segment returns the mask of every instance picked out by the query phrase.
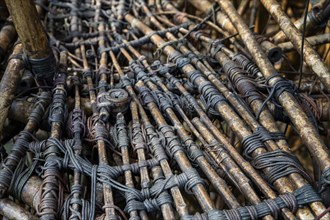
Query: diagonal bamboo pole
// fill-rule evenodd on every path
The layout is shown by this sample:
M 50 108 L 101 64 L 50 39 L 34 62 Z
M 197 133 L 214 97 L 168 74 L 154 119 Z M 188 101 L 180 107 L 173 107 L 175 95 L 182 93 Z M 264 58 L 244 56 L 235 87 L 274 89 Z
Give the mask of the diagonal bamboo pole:
M 299 53 L 301 52 L 302 42 L 302 34 L 292 23 L 287 15 L 284 13 L 279 4 L 276 0 L 261 0 L 261 2 L 274 19 L 276 20 L 282 30 L 290 40 Z M 305 40 L 303 47 L 303 56 L 306 63 L 312 70 L 315 73 L 319 76 L 320 80 L 325 86 L 327 90 L 330 90 L 330 71 L 328 67 L 323 63 L 321 58 L 317 52 L 313 49 L 309 42 Z
M 242 139 L 247 136 L 251 135 L 251 132 L 242 121 L 231 108 L 227 103 L 223 102 L 218 102 L 216 108 L 217 110 L 227 122 L 231 128 L 235 131 L 239 138 Z M 126 20 L 131 23 L 132 26 L 137 28 L 146 34 L 149 34 L 153 32 L 150 28 L 137 19 L 130 15 L 126 15 Z M 291 185 L 286 178 L 281 178 L 276 181 L 275 185 L 280 188 L 281 193 L 289 192 L 293 190 Z M 182 66 L 181 70 L 186 74 L 189 79 L 194 72 L 194 67 L 190 64 L 186 64 Z M 165 41 L 158 35 L 154 34 L 151 38 L 151 41 L 159 47 L 163 47 Z M 180 54 L 171 46 L 166 46 L 162 49 L 166 55 L 170 57 L 174 54 Z M 207 83 L 203 77 L 196 77 L 194 81 L 197 85 L 201 85 Z M 306 207 L 305 210 L 301 209 L 298 213 L 299 215 L 307 217 L 307 216 L 311 217 L 311 214 Z M 258 153 L 254 152 L 255 157 Z M 265 149 L 260 149 L 263 151 Z M 258 150 L 259 154 L 261 152 Z
M 297 129 L 302 139 L 307 146 L 310 152 L 316 160 L 323 174 L 323 179 L 330 179 L 330 175 L 326 173 L 330 171 L 330 164 L 329 153 L 326 147 L 315 128 L 311 123 L 306 115 L 301 108 L 293 95 L 287 91 L 283 91 L 279 96 L 278 99 L 281 104 L 289 116 L 292 122 Z M 231 3 L 227 0 L 218 1 L 221 7 L 230 18 L 235 25 L 240 34 L 240 35 L 250 52 L 261 71 L 266 78 L 272 77 L 268 83 L 271 86 L 280 81 L 280 77 L 274 76 L 277 72 L 269 61 L 264 57 L 266 57 L 259 45 L 254 38 L 254 36 L 237 12 Z

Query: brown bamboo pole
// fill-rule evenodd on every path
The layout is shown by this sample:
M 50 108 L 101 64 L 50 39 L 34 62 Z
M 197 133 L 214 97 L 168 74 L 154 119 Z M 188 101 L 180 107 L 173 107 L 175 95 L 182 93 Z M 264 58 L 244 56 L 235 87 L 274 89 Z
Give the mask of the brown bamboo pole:
M 232 193 L 227 184 L 225 180 L 220 177 L 211 169 L 205 169 L 204 172 L 209 178 L 217 192 L 221 195 L 226 204 L 231 208 L 240 207 L 240 205 L 236 199 L 236 198 Z M 205 146 L 209 145 L 208 144 L 201 135 L 196 129 L 190 121 L 190 120 L 185 113 L 178 103 L 174 103 L 175 110 L 177 111 L 182 118 L 184 122 L 188 124 L 189 128 L 199 140 L 206 151 L 213 156 L 217 156 L 216 157 L 218 165 L 223 169 L 221 170 L 227 170 L 222 163 L 227 160 L 231 160 L 228 154 L 222 151 L 222 155 L 218 154 L 210 148 Z M 160 78 L 157 77 L 157 79 L 153 79 L 162 90 L 166 93 L 171 93 L 171 91 L 162 83 Z M 206 164 L 202 158 L 201 162 L 204 162 L 199 166 L 204 167 L 210 166 L 206 160 Z M 241 172 L 236 164 L 232 168 L 236 171 Z M 228 172 L 229 177 L 234 184 L 239 185 L 232 179 L 233 177 Z M 236 163 L 234 161 L 231 165 Z M 216 148 L 217 146 L 212 147 Z M 247 178 L 242 178 L 245 179 Z M 239 187 L 241 186 L 236 186 Z
M 14 173 L 21 160 L 26 154 L 28 146 L 23 143 L 30 141 L 32 137 L 28 134 L 34 133 L 37 129 L 39 124 L 40 123 L 45 110 L 49 104 L 50 100 L 50 94 L 46 92 L 40 94 L 40 97 L 33 106 L 34 108 L 33 113 L 26 124 L 23 131 L 20 134 L 17 141 L 14 144 L 7 158 L 3 161 L 3 165 L 0 171 L 1 176 L 0 191 L 0 198 L 4 198 L 9 188 L 10 188 L 11 180 L 14 176 Z
M 48 84 L 52 84 L 53 77 L 56 70 L 55 59 L 52 51 L 48 44 L 47 34 L 46 33 L 38 16 L 38 14 L 33 0 L 5 0 L 9 11 L 14 23 L 15 28 L 22 43 L 25 52 L 29 60 L 31 65 L 32 71 L 41 82 L 44 81 Z M 31 64 L 37 61 L 37 65 Z
M 128 133 L 126 127 L 126 122 L 123 114 L 122 113 L 118 113 L 116 117 L 115 131 L 114 129 L 116 140 L 116 147 L 120 149 L 122 156 L 122 161 L 123 165 L 130 165 L 129 148 Z M 125 180 L 125 185 L 132 188 L 135 188 L 133 180 L 133 176 L 131 171 L 129 170 L 128 170 L 124 172 Z M 137 210 L 133 210 L 129 212 L 130 219 L 131 218 L 138 218 L 141 216 L 142 219 L 148 219 L 147 214 L 145 210 L 143 210 L 139 212 Z
M 86 50 L 84 45 L 81 45 L 80 48 L 81 56 L 83 60 L 84 72 L 87 73 L 86 77 L 89 90 L 89 94 L 93 112 L 92 120 L 94 120 L 93 123 L 93 128 L 95 128 L 99 127 L 105 129 L 105 127 L 104 122 L 100 119 L 99 114 L 98 110 L 97 112 L 96 101 L 97 101 L 96 96 L 94 89 L 93 81 L 91 73 L 92 70 L 91 70 L 87 61 L 86 54 Z M 115 218 L 116 216 L 115 210 L 114 207 L 114 203 L 113 192 L 111 186 L 107 184 L 102 184 L 103 190 L 103 196 L 105 207 L 105 218 Z M 96 141 L 98 151 L 99 163 L 102 164 L 108 164 L 108 157 L 107 155 L 105 141 L 101 138 Z M 98 136 L 102 137 L 102 134 L 95 134 Z M 97 133 L 99 129 L 95 129 Z
M 207 212 L 214 209 L 214 205 L 209 196 L 206 189 L 202 184 L 198 183 L 192 187 L 192 191 L 194 194 L 202 209 L 206 212 Z M 191 164 L 185 153 L 181 150 L 179 150 L 175 152 L 173 156 L 179 165 L 183 173 L 184 172 L 193 169 Z M 154 102 L 150 102 L 149 104 L 148 102 L 148 107 L 152 115 L 156 122 L 159 127 L 163 127 L 168 126 L 162 114 L 155 103 Z M 136 83 L 136 87 L 139 89 L 143 89 L 144 85 L 145 84 L 141 81 L 140 81 Z
M 237 10 L 240 15 L 243 15 L 244 11 L 245 12 L 249 5 L 250 1 L 251 0 L 241 0 L 241 1 Z
M 314 6 L 308 13 L 307 15 L 305 32 L 307 36 L 308 35 L 312 32 L 317 32 L 314 30 L 317 30 L 324 26 L 327 20 L 325 17 L 326 20 L 318 20 L 320 16 L 319 12 L 323 12 L 323 11 L 327 6 L 328 2 L 326 1 L 319 1 L 319 3 Z M 273 36 L 273 39 L 275 43 L 281 43 L 288 39 L 288 38 L 285 33 L 281 30 L 278 33 Z M 304 23 L 304 13 L 303 16 L 293 22 L 294 26 L 300 31 L 302 32 L 303 31 Z M 326 17 L 330 15 L 325 15 Z
M 7 117 L 9 109 L 14 99 L 14 95 L 24 71 L 24 64 L 22 60 L 17 57 L 18 55 L 22 53 L 22 46 L 21 44 L 17 44 L 14 48 L 12 55 L 12 59 L 10 59 L 6 68 L 6 70 L 2 79 L 0 83 L 0 135 L 3 131 L 3 128 Z
M 299 53 L 301 52 L 302 42 L 302 34 L 292 23 L 289 18 L 281 9 L 279 3 L 275 0 L 261 0 L 261 2 L 274 19 L 276 20 L 280 27 L 286 35 L 290 40 Z M 330 91 L 330 71 L 328 67 L 323 63 L 321 58 L 317 52 L 313 49 L 309 42 L 305 40 L 304 45 L 303 52 L 304 59 L 307 65 L 311 68 L 313 72 L 317 74 L 321 81 L 326 87 Z
M 216 190 L 220 193 L 231 207 L 238 207 L 239 205 L 236 200 L 230 192 L 225 183 L 218 175 L 214 169 L 210 165 L 207 161 L 204 156 L 201 156 L 196 159 L 199 165 L 214 186 Z M 249 186 L 247 179 L 237 166 L 231 159 L 226 156 L 228 154 L 224 153 L 222 155 L 225 161 L 229 164 L 226 169 L 227 170 L 228 168 L 230 175 L 236 177 L 234 181 L 238 183 L 242 187 L 241 189 L 245 194 L 247 198 L 251 200 L 252 203 L 258 202 L 258 196 L 254 192 Z M 197 146 L 185 130 L 183 125 L 177 117 L 172 109 L 168 108 L 166 112 L 177 129 L 179 135 L 182 140 L 185 144 L 188 149 L 189 153 L 192 153 L 199 150 Z M 141 59 L 142 55 L 124 40 L 122 41 L 127 44 L 127 46 L 131 52 L 135 55 L 137 59 Z M 154 91 L 158 91 L 157 87 L 154 83 L 149 80 L 145 83 Z M 150 71 L 152 71 L 146 59 L 143 59 L 142 62 L 145 67 Z M 165 85 L 158 81 L 158 83 L 166 93 L 171 93 L 166 87 Z M 177 110 L 183 113 L 183 111 L 179 105 L 175 105 Z M 146 5 L 142 4 L 142 8 L 143 7 L 148 10 Z M 221 163 L 220 166 L 224 166 Z M 217 156 L 220 157 L 220 155 Z
M 24 220 L 37 220 L 38 218 L 26 210 L 18 204 L 17 204 L 13 201 L 7 198 L 8 199 L 0 199 L 0 214 L 5 217 L 9 219 Z
M 59 154 L 59 150 L 57 146 L 49 144 L 44 151 L 43 155 L 45 160 L 45 168 L 43 172 L 43 181 L 41 195 L 41 200 L 37 210 L 40 219 L 56 219 L 59 209 L 62 204 L 63 189 L 60 172 L 59 168 L 56 163 L 51 162 L 56 159 Z M 56 77 L 56 86 L 53 91 L 53 103 L 51 104 L 50 117 L 54 117 L 54 119 L 50 121 L 51 128 L 51 132 L 50 137 L 58 140 L 62 137 L 63 133 L 62 129 L 64 121 L 61 121 L 62 117 L 64 119 L 65 112 L 64 108 L 66 96 L 66 85 L 65 85 L 67 73 L 67 55 L 66 51 L 62 51 L 60 55 L 60 62 L 61 68 L 60 70 L 64 72 L 59 72 Z M 58 100 L 54 99 L 56 96 L 64 99 L 64 103 L 59 102 Z M 59 119 L 55 118 L 58 117 Z
M 138 106 L 139 111 L 143 124 L 146 129 L 146 134 L 148 139 L 154 141 L 154 143 L 159 143 L 159 139 L 157 139 L 156 132 L 149 119 L 134 90 L 132 86 L 133 85 L 128 84 L 124 86 L 126 87 L 125 88 Z M 179 188 L 176 186 L 177 187 L 172 187 L 170 191 L 174 201 L 176 210 L 181 217 L 184 216 L 188 215 L 188 211 L 187 206 L 184 200 Z M 111 50 L 110 52 L 110 56 L 113 63 L 120 76 L 122 81 L 126 79 L 123 71 L 119 64 L 117 59 L 115 55 Z M 160 160 L 160 165 L 165 176 L 165 177 L 169 177 L 173 175 L 172 171 L 167 160 L 163 159 L 164 160 Z M 165 150 L 161 147 L 163 146 L 155 145 L 155 147 L 159 147 L 160 152 Z
M 14 26 L 11 20 L 12 19 L 7 19 L 6 23 L 2 28 L 0 31 L 0 62 L 2 62 L 6 56 L 9 49 L 12 43 L 15 42 L 17 34 Z
M 138 109 L 138 104 L 134 101 L 132 101 L 130 105 L 131 112 L 132 118 L 132 132 L 131 136 L 132 138 L 131 143 L 134 150 L 137 154 L 139 163 L 142 163 L 146 161 L 145 149 L 147 145 L 143 136 L 140 121 Z M 141 182 L 141 186 L 142 190 L 147 189 L 149 189 L 151 184 L 147 167 L 141 167 L 140 170 Z M 162 213 L 164 219 L 167 220 L 175 219 L 174 212 L 172 207 L 170 204 L 164 203 L 166 204 L 161 205 L 161 209 Z M 163 174 L 161 169 L 162 168 L 157 166 L 152 168 L 152 174 L 155 178 L 153 179 L 157 179 L 157 177 L 159 177 L 163 176 Z
M 324 44 L 330 43 L 330 34 L 328 33 L 324 33 L 326 34 L 322 34 L 309 37 L 306 38 L 306 42 L 307 40 L 312 46 L 316 46 Z M 284 42 L 277 45 L 284 51 L 282 52 L 289 52 L 293 50 L 294 50 L 294 48 L 293 44 L 289 41 L 288 42 Z
M 279 101 L 285 110 L 288 114 L 292 122 L 297 129 L 302 139 L 306 144 L 310 152 L 316 160 L 320 168 L 323 172 L 330 168 L 330 163 L 329 154 L 327 149 L 325 145 L 320 138 L 318 133 L 314 127 L 310 122 L 308 118 L 299 105 L 295 98 L 290 92 L 284 91 L 278 97 Z M 232 20 L 240 34 L 240 35 L 250 52 L 265 78 L 269 78 L 273 74 L 277 72 L 272 65 L 267 59 L 264 59 L 265 55 L 256 41 L 252 33 L 248 28 L 242 19 L 232 5 L 228 0 L 217 1 L 221 7 L 230 18 Z M 268 82 L 271 87 L 274 83 L 279 81 L 281 79 L 278 77 L 274 77 Z
M 223 34 L 225 37 L 229 37 L 231 35 L 235 35 L 238 33 L 235 27 L 230 20 L 224 13 L 217 11 L 216 14 L 216 21 L 220 27 L 221 28 L 223 29 Z M 279 60 L 280 56 L 278 53 L 281 53 L 280 48 L 279 48 L 271 42 L 267 40 L 264 40 L 261 44 L 262 47 L 265 52 L 267 52 L 267 56 L 271 58 L 276 62 Z M 205 14 L 207 14 L 213 10 L 213 6 L 209 0 L 201 0 L 203 1 L 195 0 L 190 0 L 189 2 L 197 9 L 202 11 Z M 230 41 L 242 52 L 247 56 L 249 56 L 248 52 L 239 44 L 235 38 L 229 38 L 229 42 Z M 180 12 L 170 3 L 167 3 L 165 8 L 165 10 L 172 10 Z M 187 20 L 189 19 L 185 19 L 185 23 Z
M 209 196 L 203 184 L 197 183 L 199 184 L 194 185 L 191 189 L 200 205 L 205 212 L 209 211 L 213 209 L 214 209 L 214 205 L 209 197 Z M 164 127 L 168 127 L 168 125 L 165 119 L 155 103 L 154 102 L 150 102 L 149 104 L 148 102 L 148 108 L 157 124 L 160 128 Z M 177 162 L 183 172 L 193 169 L 191 164 L 185 153 L 181 150 L 178 150 L 174 152 L 173 157 Z M 145 87 L 143 82 L 139 81 L 135 86 L 140 93 Z M 126 50 L 122 48 L 121 51 L 129 61 L 130 62 L 134 60 Z M 176 135 L 174 140 L 171 140 L 172 143 L 174 141 L 179 144 Z M 174 133 L 170 130 L 168 130 L 166 135 L 173 133 L 174 137 Z M 164 137 L 167 139 L 170 137 Z

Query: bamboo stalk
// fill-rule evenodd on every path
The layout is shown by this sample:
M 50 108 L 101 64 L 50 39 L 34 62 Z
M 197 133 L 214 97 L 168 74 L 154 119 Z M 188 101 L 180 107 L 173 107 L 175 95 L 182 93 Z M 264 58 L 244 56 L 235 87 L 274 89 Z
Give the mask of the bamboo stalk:
M 11 200 L 9 199 L 0 199 L 0 214 L 9 219 L 30 220 L 34 220 L 38 219 L 37 217 L 33 215 L 22 207 L 17 204 Z
M 56 161 L 59 151 L 58 146 L 49 144 L 44 151 L 45 165 L 41 195 L 41 201 L 37 209 L 40 219 L 56 219 L 57 217 L 58 211 L 63 201 L 61 200 L 63 192 L 61 177 L 59 168 L 57 164 L 52 162 L 55 160 Z M 53 101 L 50 113 L 50 117 L 54 118 L 50 121 L 51 129 L 51 138 L 56 139 L 60 139 L 62 135 L 62 131 L 63 121 L 65 113 L 65 108 L 66 90 L 65 86 L 67 63 L 67 55 L 65 51 L 62 51 L 60 55 L 60 65 L 62 66 L 61 71 L 63 72 L 59 72 L 56 77 L 56 86 L 53 93 Z M 63 98 L 64 103 L 61 102 Z
M 290 40 L 299 53 L 301 52 L 302 42 L 302 35 L 300 31 L 294 26 L 288 17 L 281 9 L 279 4 L 276 0 L 264 1 L 266 0 L 261 0 L 261 2 L 275 20 L 276 20 L 280 27 Z M 328 67 L 322 62 L 321 58 L 318 53 L 314 50 L 307 40 L 304 41 L 303 55 L 305 62 L 320 79 L 327 89 L 330 88 L 330 71 Z
M 198 163 L 211 182 L 214 183 L 214 186 L 218 192 L 223 195 L 224 199 L 229 203 L 231 207 L 238 207 L 238 204 L 230 193 L 230 192 L 225 183 L 217 174 L 215 170 L 212 169 L 206 160 L 203 156 L 196 158 Z M 166 111 L 168 115 L 177 128 L 179 132 L 178 133 L 182 140 L 185 144 L 188 150 L 192 155 L 195 151 L 199 151 L 196 144 L 192 140 L 188 133 L 184 130 L 183 126 L 171 108 L 168 108 Z M 244 182 L 246 179 L 243 174 L 239 171 L 239 176 L 236 175 L 238 170 L 237 166 L 233 163 L 229 165 L 229 169 L 236 166 L 236 169 L 231 169 L 235 172 L 231 172 L 233 176 L 236 176 L 236 182 L 240 182 L 243 181 L 241 185 L 245 185 Z M 252 191 L 247 184 L 246 188 L 247 196 L 252 202 L 256 200 L 258 201 L 258 197 L 253 194 L 253 189 Z M 136 59 L 142 59 L 142 55 L 140 53 L 127 43 L 124 39 L 123 42 L 127 44 L 127 46 L 132 53 L 138 58 Z M 158 90 L 155 84 L 148 80 L 146 83 L 153 91 L 158 91 Z M 146 59 L 142 60 L 143 65 L 151 71 L 150 67 Z M 162 84 L 159 85 L 164 89 L 167 94 L 172 93 Z M 146 5 L 142 3 L 142 7 L 146 10 L 147 14 L 149 11 Z M 183 112 L 179 105 L 175 105 L 177 110 Z M 155 19 L 152 15 L 151 19 Z M 218 187 L 223 186 L 220 188 Z
M 229 105 L 224 102 L 218 102 L 216 109 L 222 116 L 227 122 L 230 127 L 235 131 L 239 138 L 243 139 L 246 136 L 250 135 L 252 132 L 248 130 L 246 126 L 237 116 L 229 106 Z M 144 24 L 132 16 L 130 15 L 126 15 L 126 20 L 131 23 L 132 26 L 137 28 L 146 34 L 148 34 L 153 31 Z M 293 190 L 290 184 L 286 178 L 282 178 L 277 181 L 275 185 L 280 189 L 282 193 L 286 192 L 288 190 L 289 192 Z M 151 37 L 151 41 L 159 47 L 165 44 L 165 41 L 155 34 Z M 190 64 L 185 64 L 181 69 L 187 76 L 189 79 L 190 74 L 195 70 Z M 171 46 L 166 46 L 162 50 L 170 57 L 174 55 L 179 53 Z M 205 82 L 205 79 L 201 77 L 197 77 L 195 80 L 196 85 L 200 85 Z M 302 210 L 298 213 L 304 216 L 310 216 L 310 212 Z M 256 156 L 256 154 L 253 155 Z
M 144 149 L 147 144 L 146 144 L 144 139 L 142 133 L 139 116 L 138 111 L 138 104 L 134 101 L 132 101 L 130 105 L 131 109 L 132 119 L 132 139 L 131 141 L 132 145 L 138 156 L 138 162 L 142 163 L 146 160 L 145 149 Z M 148 170 L 145 166 L 140 168 L 141 182 L 141 186 L 142 190 L 145 189 L 149 189 L 151 184 L 149 176 Z M 166 204 L 161 205 L 161 209 L 163 217 L 166 220 L 175 219 L 174 212 L 172 207 L 170 204 L 164 203 Z M 161 167 L 157 166 L 152 168 L 152 174 L 155 180 L 156 179 L 160 178 L 163 176 Z
M 307 39 L 305 40 L 309 42 L 311 46 L 316 46 L 324 44 L 330 43 L 330 34 L 328 33 L 324 34 L 322 34 L 309 37 L 305 38 Z M 293 50 L 294 50 L 294 48 L 293 44 L 289 41 L 290 42 L 284 42 L 277 45 L 284 51 L 282 52 L 289 52 Z
M 25 52 L 30 62 L 32 69 L 32 71 L 40 81 L 44 81 L 48 84 L 52 84 L 53 77 L 56 70 L 55 59 L 53 55 L 53 51 L 49 48 L 48 42 L 47 35 L 38 16 L 38 14 L 33 0 L 5 0 L 10 14 L 12 18 L 18 35 L 22 43 Z M 39 63 L 36 65 L 31 63 L 31 61 Z
M 11 105 L 14 99 L 14 95 L 23 74 L 24 66 L 24 64 L 22 60 L 17 57 L 18 56 L 22 53 L 22 46 L 21 44 L 17 44 L 14 48 L 14 50 L 12 54 L 12 59 L 10 59 L 6 68 L 6 70 L 0 84 L 0 133 L 2 133 L 5 122 L 8 115 L 8 112 Z
M 8 51 L 11 45 L 15 40 L 17 35 L 15 28 L 10 19 L 7 19 L 7 21 L 5 25 L 1 28 L 0 33 L 0 62 L 2 62 L 6 56 L 6 54 Z

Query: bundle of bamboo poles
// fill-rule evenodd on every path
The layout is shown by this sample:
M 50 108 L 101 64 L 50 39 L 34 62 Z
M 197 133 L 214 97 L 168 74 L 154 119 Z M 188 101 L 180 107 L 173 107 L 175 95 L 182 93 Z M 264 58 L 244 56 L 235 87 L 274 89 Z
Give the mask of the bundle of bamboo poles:
M 249 219 L 330 219 L 330 102 L 330 31 L 329 27 L 330 1 L 242 0 L 229 1 L 191 0 L 186 1 L 154 0 L 51 0 L 0 0 L 0 137 L 1 145 L 0 190 L 0 218 L 5 219 L 133 219 L 234 220 Z

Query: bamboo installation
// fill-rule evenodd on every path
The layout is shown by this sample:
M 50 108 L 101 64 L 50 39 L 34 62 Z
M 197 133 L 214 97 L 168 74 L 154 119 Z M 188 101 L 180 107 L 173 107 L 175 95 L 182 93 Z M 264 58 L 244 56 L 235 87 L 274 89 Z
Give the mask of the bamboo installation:
M 76 220 L 159 219 L 207 220 L 274 219 L 330 219 L 330 110 L 329 33 L 330 1 L 245 0 L 229 1 L 191 0 L 187 1 L 157 0 L 96 0 L 92 1 L 64 0 L 47 1 L 0 0 L 0 159 L 0 219 L 72 219 Z

